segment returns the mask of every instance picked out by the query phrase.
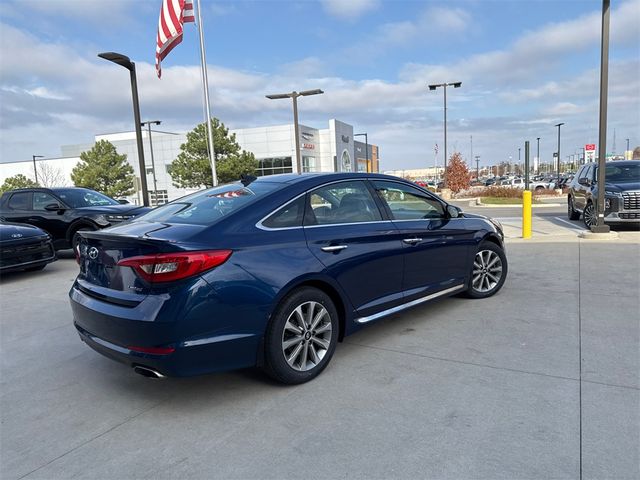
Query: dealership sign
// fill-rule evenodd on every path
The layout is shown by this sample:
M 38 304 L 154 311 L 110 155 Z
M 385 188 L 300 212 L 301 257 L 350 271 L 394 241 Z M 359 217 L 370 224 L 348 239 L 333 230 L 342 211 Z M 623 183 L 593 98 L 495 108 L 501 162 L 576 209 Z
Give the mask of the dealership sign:
M 585 147 L 585 162 L 593 162 L 595 161 L 596 149 L 596 145 L 594 144 L 586 144 Z

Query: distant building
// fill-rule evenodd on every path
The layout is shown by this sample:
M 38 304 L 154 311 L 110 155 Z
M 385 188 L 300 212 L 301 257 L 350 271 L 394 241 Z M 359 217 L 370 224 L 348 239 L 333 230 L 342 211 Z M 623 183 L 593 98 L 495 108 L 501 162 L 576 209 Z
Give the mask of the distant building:
M 354 141 L 353 126 L 332 118 L 327 129 L 317 129 L 299 124 L 302 172 L 333 172 L 350 171 L 379 172 L 379 147 L 368 143 L 368 155 L 365 143 Z M 229 134 L 234 134 L 241 148 L 254 154 L 259 163 L 257 172 L 259 176 L 284 173 L 297 173 L 295 146 L 294 124 L 230 130 Z M 198 190 L 175 187 L 168 172 L 169 165 L 179 154 L 181 145 L 186 142 L 186 134 L 157 131 L 152 131 L 153 165 L 147 130 L 142 131 L 147 182 L 152 204 L 162 204 Z M 53 185 L 40 181 L 43 186 L 73 185 L 69 174 L 79 161 L 81 152 L 92 149 L 93 144 L 61 146 L 62 156 L 55 159 L 37 160 L 39 170 L 45 165 L 48 170 L 59 173 L 60 180 Z M 135 131 L 95 135 L 95 141 L 104 140 L 111 142 L 119 153 L 127 155 L 127 160 L 133 167 L 139 190 L 139 169 Z M 0 163 L 0 184 L 7 178 L 20 173 L 34 180 L 33 162 L 29 161 Z M 137 192 L 126 199 L 133 203 L 142 204 L 141 193 Z

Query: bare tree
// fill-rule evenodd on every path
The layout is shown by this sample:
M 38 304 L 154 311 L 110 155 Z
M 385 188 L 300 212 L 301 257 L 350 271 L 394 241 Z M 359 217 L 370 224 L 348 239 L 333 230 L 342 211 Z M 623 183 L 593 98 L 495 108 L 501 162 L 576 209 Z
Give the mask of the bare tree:
M 46 187 L 59 187 L 66 186 L 67 182 L 63 171 L 59 168 L 49 164 L 42 162 L 37 165 L 38 178 L 38 182 L 41 186 Z

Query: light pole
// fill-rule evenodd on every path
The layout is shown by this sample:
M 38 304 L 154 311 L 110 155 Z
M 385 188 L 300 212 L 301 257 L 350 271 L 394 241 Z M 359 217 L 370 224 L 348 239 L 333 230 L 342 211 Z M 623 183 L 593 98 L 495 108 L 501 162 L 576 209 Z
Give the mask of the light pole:
M 141 122 L 141 127 L 148 126 L 148 134 L 150 146 L 150 152 L 151 158 L 153 179 L 154 189 L 155 205 L 157 206 L 158 202 L 157 183 L 155 167 L 153 148 L 152 141 L 151 124 L 160 125 L 161 121 L 157 120 L 151 121 Z
M 479 162 L 480 156 L 478 155 L 476 155 L 475 158 L 477 166 L 476 179 L 476 181 L 479 181 Z
M 365 138 L 366 161 L 367 169 L 366 171 L 369 172 L 369 165 L 368 146 L 368 137 L 367 133 L 361 133 L 357 134 L 354 134 L 354 137 L 359 136 L 364 136 Z
M 41 155 L 32 155 L 34 170 L 35 182 L 37 185 L 38 181 L 37 171 L 36 164 L 36 159 L 39 158 L 45 158 Z
M 447 125 L 447 86 L 452 86 L 455 88 L 461 87 L 462 82 L 449 82 L 451 83 L 432 84 L 428 85 L 430 91 L 435 91 L 439 87 L 443 87 L 444 91 L 444 179 L 443 177 L 444 188 L 448 187 L 447 186 Z
M 520 166 L 521 164 L 521 147 L 519 147 L 518 150 L 518 167 L 520 170 L 521 166 Z
M 278 99 L 291 98 L 293 102 L 294 128 L 296 155 L 296 163 L 298 174 L 302 174 L 302 167 L 300 147 L 298 117 L 297 102 L 297 98 L 301 96 L 307 96 L 321 94 L 325 93 L 320 89 L 316 89 L 312 90 L 308 90 L 299 92 L 293 91 L 288 93 L 267 95 L 266 98 L 271 99 Z
M 559 184 L 560 180 L 560 167 L 561 163 L 560 146 L 561 130 L 561 126 L 565 124 L 563 122 L 556 125 L 555 125 L 558 129 L 557 153 L 557 162 L 558 160 L 557 169 L 557 185 Z
M 98 54 L 99 57 L 117 64 L 129 70 L 132 93 L 134 116 L 139 164 L 140 172 L 140 179 L 144 206 L 149 206 L 149 194 L 147 184 L 142 138 L 139 101 L 138 94 L 136 72 L 135 63 L 130 60 L 128 56 L 114 52 L 106 52 Z
M 541 169 L 540 150 L 540 137 L 537 137 L 537 159 L 538 171 L 542 170 Z M 538 173 L 537 171 L 536 173 Z

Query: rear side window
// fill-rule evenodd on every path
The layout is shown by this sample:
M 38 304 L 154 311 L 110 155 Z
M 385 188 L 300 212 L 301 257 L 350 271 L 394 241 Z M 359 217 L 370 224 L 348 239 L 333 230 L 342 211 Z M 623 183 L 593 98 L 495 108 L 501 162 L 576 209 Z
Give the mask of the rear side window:
M 16 193 L 11 196 L 8 203 L 8 207 L 13 210 L 29 210 L 29 197 L 30 193 L 26 192 L 22 192 L 20 193 Z
M 307 217 L 305 224 L 315 224 L 320 225 L 350 223 L 356 223 L 382 220 L 380 212 L 372 196 L 364 182 L 360 181 L 334 183 L 318 188 L 309 194 L 311 211 Z
M 273 182 L 254 182 L 245 187 L 240 183 L 229 184 L 195 193 L 159 207 L 144 215 L 137 217 L 132 221 L 141 221 L 190 224 L 208 226 L 244 206 L 258 201 L 267 194 L 279 188 L 281 184 Z
M 287 204 L 278 210 L 261 223 L 262 225 L 268 228 L 289 228 L 302 226 L 305 206 L 305 197 L 304 195 L 299 198 Z

